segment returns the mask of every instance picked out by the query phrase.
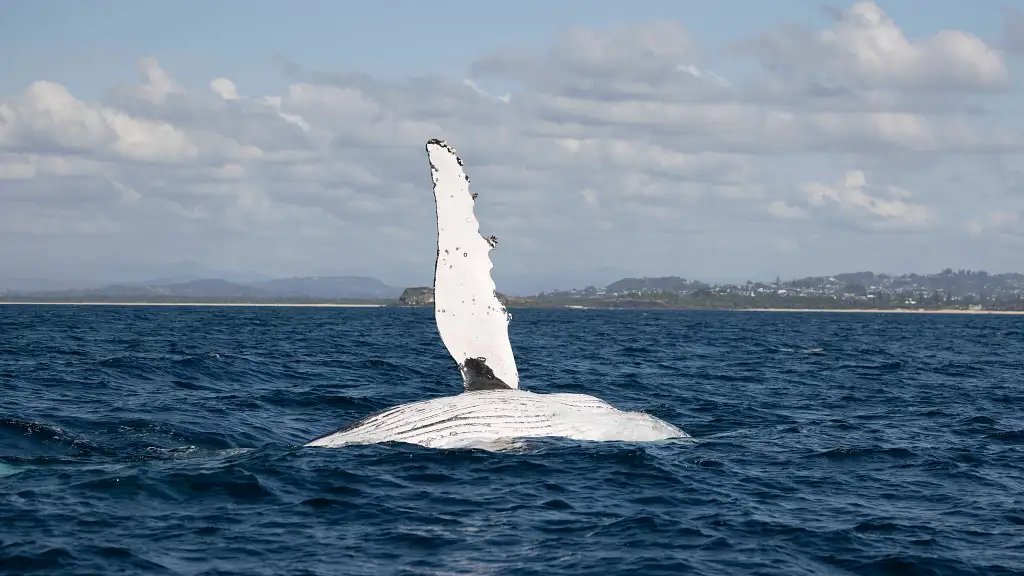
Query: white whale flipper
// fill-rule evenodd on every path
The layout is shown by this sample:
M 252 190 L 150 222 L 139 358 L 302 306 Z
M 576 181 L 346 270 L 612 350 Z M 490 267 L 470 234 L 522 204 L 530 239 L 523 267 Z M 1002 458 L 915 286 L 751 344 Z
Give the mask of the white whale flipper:
M 679 428 L 645 413 L 622 411 L 593 396 L 578 394 L 540 394 L 519 390 L 518 373 L 508 335 L 509 314 L 496 295 L 489 254 L 494 241 L 482 238 L 474 211 L 476 195 L 469 193 L 469 180 L 455 151 L 443 141 L 430 140 L 426 146 L 431 168 L 437 214 L 437 258 L 435 262 L 435 318 L 440 337 L 461 371 L 465 391 L 458 395 L 405 404 L 374 414 L 309 442 L 306 446 L 331 447 L 399 441 L 437 448 L 472 447 L 490 448 L 506 440 L 528 437 L 562 437 L 580 440 L 654 441 L 690 437 Z
M 490 273 L 492 266 L 489 254 L 494 242 L 482 237 L 474 210 L 475 196 L 469 192 L 469 180 L 455 151 L 443 141 L 430 140 L 426 146 L 432 176 L 437 216 L 437 252 L 434 281 L 434 309 L 437 328 L 444 344 L 460 368 L 466 390 L 519 388 L 518 372 L 508 335 L 509 314 L 497 295 Z

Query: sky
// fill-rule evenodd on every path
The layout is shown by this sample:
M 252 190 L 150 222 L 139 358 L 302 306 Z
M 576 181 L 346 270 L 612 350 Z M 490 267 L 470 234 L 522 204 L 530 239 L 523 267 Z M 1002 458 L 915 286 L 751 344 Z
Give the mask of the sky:
M 435 254 L 434 209 L 424 145 L 429 138 L 446 138 L 458 151 L 472 180 L 482 232 L 500 239 L 492 257 L 498 290 L 514 293 L 605 284 L 624 276 L 676 276 L 711 281 L 784 278 L 862 270 L 928 273 L 948 267 L 1024 272 L 1024 1 L 722 2 L 667 1 L 357 2 L 236 0 L 175 2 L 0 0 L 0 288 L 14 279 L 43 278 L 79 284 L 157 277 L 186 268 L 199 275 L 239 273 L 269 277 L 362 274 L 399 286 L 430 284 Z

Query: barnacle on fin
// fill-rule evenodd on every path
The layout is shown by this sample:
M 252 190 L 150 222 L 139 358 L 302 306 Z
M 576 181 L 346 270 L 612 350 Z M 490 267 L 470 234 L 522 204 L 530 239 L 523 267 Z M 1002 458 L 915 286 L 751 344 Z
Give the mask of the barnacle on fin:
M 497 237 L 494 235 L 490 235 L 490 236 L 483 238 L 487 241 L 491 248 L 493 248 L 497 245 L 498 241 Z

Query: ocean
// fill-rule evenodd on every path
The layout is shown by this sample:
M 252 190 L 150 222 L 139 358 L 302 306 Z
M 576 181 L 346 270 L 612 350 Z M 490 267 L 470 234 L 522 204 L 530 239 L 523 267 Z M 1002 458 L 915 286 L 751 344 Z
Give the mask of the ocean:
M 529 440 L 511 451 L 435 450 L 402 444 L 302 449 L 304 442 L 385 407 L 460 392 L 460 375 L 439 340 L 430 309 L 395 308 L 0 306 L 0 574 L 375 575 L 382 574 L 635 575 L 1024 574 L 1024 316 L 678 311 L 514 310 L 510 331 L 524 390 L 590 393 L 623 408 L 648 411 L 694 435 L 694 443 L 593 443 L 554 439 Z

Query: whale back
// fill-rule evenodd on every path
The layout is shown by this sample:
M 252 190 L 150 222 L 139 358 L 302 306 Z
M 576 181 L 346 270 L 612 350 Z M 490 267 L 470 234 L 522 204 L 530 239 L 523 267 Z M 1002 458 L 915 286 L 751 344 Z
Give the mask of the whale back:
M 492 263 L 489 255 L 497 239 L 487 239 L 480 234 L 478 221 L 474 213 L 475 197 L 469 190 L 469 179 L 464 171 L 462 161 L 446 142 L 434 139 L 427 142 L 426 149 L 430 164 L 437 215 L 437 251 L 434 280 L 434 309 L 436 325 L 443 343 L 459 367 L 466 390 L 519 389 L 518 373 L 508 334 L 510 315 L 497 296 L 491 275 Z

